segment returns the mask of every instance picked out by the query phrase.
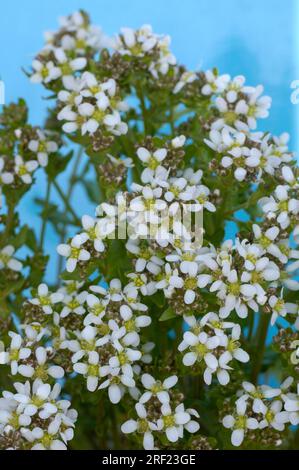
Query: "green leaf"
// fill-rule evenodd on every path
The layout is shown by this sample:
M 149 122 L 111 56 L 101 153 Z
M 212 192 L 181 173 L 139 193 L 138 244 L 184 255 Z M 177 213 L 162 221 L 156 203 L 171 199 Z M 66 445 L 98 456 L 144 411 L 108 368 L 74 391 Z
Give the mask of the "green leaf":
M 160 315 L 159 321 L 166 321 L 174 318 L 178 318 L 178 317 L 174 311 L 170 306 L 167 310 L 165 310 L 161 316 Z
M 16 236 L 15 235 L 14 241 L 14 245 L 16 249 L 24 245 L 26 242 L 28 234 L 29 228 L 26 224 L 25 227 L 24 225 Z
M 64 157 L 59 154 L 52 155 L 46 168 L 46 171 L 48 175 L 50 180 L 54 180 L 56 176 L 61 173 L 65 170 L 73 155 L 73 151 L 69 151 Z

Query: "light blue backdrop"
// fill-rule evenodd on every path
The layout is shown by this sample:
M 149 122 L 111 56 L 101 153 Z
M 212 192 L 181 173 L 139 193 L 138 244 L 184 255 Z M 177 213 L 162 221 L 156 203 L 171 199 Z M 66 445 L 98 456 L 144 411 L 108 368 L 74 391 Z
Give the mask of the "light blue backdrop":
M 32 123 L 37 124 L 42 123 L 46 104 L 42 98 L 45 93 L 41 87 L 30 83 L 22 72 L 20 67 L 28 67 L 34 55 L 43 45 L 43 31 L 57 29 L 57 16 L 65 15 L 79 8 L 84 8 L 90 13 L 94 23 L 101 25 L 107 34 L 117 33 L 121 26 L 137 27 L 145 23 L 151 23 L 156 32 L 170 34 L 172 38 L 172 48 L 179 61 L 191 68 L 208 68 L 216 65 L 223 72 L 246 75 L 249 84 L 255 85 L 261 83 L 265 85 L 265 92 L 273 97 L 271 116 L 263 126 L 275 133 L 280 133 L 286 130 L 293 135 L 291 143 L 294 149 L 297 144 L 295 139 L 296 131 L 296 116 L 299 106 L 292 105 L 290 101 L 290 83 L 299 77 L 299 49 L 295 30 L 299 31 L 298 16 L 298 0 L 150 0 L 146 1 L 132 0 L 7 0 L 1 2 L 0 17 L 0 78 L 6 82 L 6 102 L 23 96 L 30 105 L 30 118 Z M 39 227 L 38 210 L 32 203 L 32 199 L 45 191 L 43 176 L 39 174 L 37 183 L 20 207 L 22 219 L 31 225 Z M 54 279 L 55 249 L 57 242 L 52 231 L 47 231 L 47 249 L 52 255 L 48 271 L 48 279 Z M 92 214 L 93 208 L 86 202 L 83 194 L 78 192 L 78 215 L 87 211 Z

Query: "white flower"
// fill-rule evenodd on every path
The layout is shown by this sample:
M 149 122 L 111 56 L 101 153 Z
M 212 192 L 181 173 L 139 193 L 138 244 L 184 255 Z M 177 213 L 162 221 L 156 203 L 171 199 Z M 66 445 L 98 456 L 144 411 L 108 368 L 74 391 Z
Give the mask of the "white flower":
M 260 202 L 262 209 L 267 219 L 274 220 L 276 219 L 278 223 L 283 230 L 287 228 L 290 224 L 293 218 L 299 214 L 299 200 L 294 198 L 289 195 L 290 189 L 288 186 L 279 185 L 276 188 L 273 196 L 262 198 Z
M 282 295 L 279 299 L 276 295 L 271 295 L 268 301 L 272 311 L 271 322 L 272 325 L 274 325 L 276 321 L 279 316 L 284 317 L 289 313 L 293 313 L 293 308 L 296 304 L 291 304 L 285 303 L 282 297 Z
M 207 83 L 203 86 L 201 91 L 203 95 L 208 95 L 221 93 L 226 87 L 231 77 L 227 74 L 223 75 L 219 75 L 215 74 L 215 72 L 211 70 L 209 70 L 205 72 L 205 78 Z
M 59 70 L 60 70 L 60 75 L 63 76 L 68 76 L 73 75 L 76 71 L 84 69 L 86 66 L 87 62 L 86 58 L 83 57 L 77 58 L 70 60 L 69 59 L 63 49 L 59 48 L 55 48 L 54 51 L 55 58 L 57 62 L 56 65 Z
M 142 57 L 143 56 L 154 48 L 157 42 L 157 38 L 152 32 L 151 25 L 143 25 L 140 29 L 135 31 L 129 28 L 121 28 L 121 35 L 116 38 L 116 43 L 115 45 L 120 54 L 125 55 L 134 55 Z
M 282 397 L 284 401 L 284 410 L 287 412 L 282 415 L 278 416 L 278 420 L 283 422 L 289 422 L 296 427 L 299 423 L 299 386 L 297 383 L 297 393 L 289 393 L 282 396 Z
M 101 370 L 102 374 L 109 376 L 105 381 L 100 384 L 99 389 L 103 389 L 108 387 L 108 393 L 109 399 L 113 404 L 117 404 L 121 399 L 124 393 L 126 388 L 131 388 L 135 386 L 135 382 L 132 369 L 129 365 L 125 365 L 121 367 L 114 367 L 104 366 Z
M 105 296 L 105 300 L 109 301 L 110 300 L 116 302 L 118 302 L 122 300 L 122 289 L 121 282 L 119 279 L 115 278 L 110 281 L 109 285 L 106 290 L 104 287 L 98 286 L 91 286 L 90 289 L 93 292 L 98 293 L 104 296 Z
M 235 248 L 231 241 L 227 241 L 224 249 L 217 254 L 211 251 L 210 255 L 207 254 L 198 256 L 198 260 L 201 260 L 208 268 L 207 272 L 198 275 L 198 286 L 203 288 L 210 284 L 210 292 L 217 292 L 217 296 L 221 301 L 222 305 L 219 311 L 220 317 L 225 318 L 235 309 L 240 318 L 246 318 L 248 314 L 248 307 L 254 311 L 258 311 L 258 305 L 264 305 L 267 300 L 267 295 L 265 287 L 271 283 L 280 279 L 281 274 L 277 265 L 264 256 L 257 258 L 262 252 L 258 246 L 251 246 L 246 240 L 241 243 L 237 239 Z M 234 270 L 235 250 L 239 252 L 244 260 L 244 266 Z
M 0 364 L 10 364 L 11 370 L 12 375 L 16 375 L 18 371 L 19 366 L 19 362 L 24 360 L 28 358 L 31 354 L 31 349 L 25 345 L 23 340 L 20 335 L 10 331 L 9 336 L 11 337 L 11 341 L 9 349 L 5 351 L 0 352 Z
M 61 76 L 61 72 L 59 68 L 55 65 L 53 61 L 49 61 L 44 63 L 37 59 L 33 60 L 32 65 L 33 72 L 30 78 L 31 82 L 34 83 L 43 83 L 47 84 L 52 81 L 57 79 Z
M 38 294 L 36 298 L 29 299 L 29 302 L 35 305 L 37 305 L 41 307 L 44 313 L 49 315 L 53 313 L 53 307 L 56 303 L 61 302 L 63 298 L 63 294 L 62 294 L 58 292 L 54 293 L 50 293 L 47 285 L 43 283 L 38 286 L 37 293 Z
M 135 405 L 135 409 L 138 416 L 137 420 L 130 419 L 123 423 L 121 427 L 121 431 L 125 434 L 136 432 L 143 435 L 143 446 L 145 450 L 154 450 L 154 439 L 152 434 L 152 430 L 153 431 L 157 430 L 157 426 L 152 422 L 148 420 L 147 413 L 146 409 L 142 403 L 138 403 Z
M 264 232 L 263 233 L 259 225 L 255 224 L 253 224 L 252 228 L 256 240 L 258 244 L 260 244 L 263 249 L 267 252 L 279 258 L 281 258 L 282 254 L 279 248 L 275 242 L 275 241 L 279 234 L 279 228 L 275 226 L 271 227 Z
M 285 427 L 283 423 L 279 422 L 279 414 L 281 411 L 283 407 L 283 403 L 279 400 L 275 400 L 269 405 L 271 406 L 267 406 L 262 402 L 261 401 L 259 408 L 259 412 L 263 414 L 264 418 L 259 422 L 259 429 L 263 429 L 267 427 L 272 427 L 278 431 L 283 431 Z
M 36 154 L 39 164 L 44 167 L 47 166 L 48 162 L 48 156 L 50 153 L 54 153 L 57 151 L 58 147 L 57 143 L 53 141 L 47 140 L 46 136 L 41 130 L 37 130 L 37 135 L 38 139 L 36 141 L 35 139 L 31 140 L 30 141 L 28 145 L 29 150 L 30 150 Z
M 12 183 L 14 179 L 14 175 L 11 172 L 5 171 L 5 161 L 3 157 L 0 157 L 0 185 L 3 184 L 10 184 Z
M 86 299 L 88 306 L 87 308 L 88 312 L 84 319 L 84 325 L 86 326 L 92 324 L 97 325 L 102 323 L 102 319 L 105 314 L 106 305 L 108 304 L 109 300 L 101 299 L 92 294 L 88 294 L 86 298 Z
M 151 182 L 154 177 L 156 171 L 159 167 L 167 155 L 167 149 L 161 148 L 156 150 L 152 153 L 144 147 L 139 147 L 137 151 L 137 156 L 143 163 L 147 167 L 142 173 L 142 182 L 146 183 Z
M 35 355 L 36 363 L 34 367 L 31 365 L 26 363 L 19 365 L 18 372 L 25 377 L 32 378 L 37 378 L 48 379 L 48 375 L 55 379 L 61 379 L 64 375 L 64 370 L 62 367 L 55 365 L 49 365 L 47 362 L 49 358 L 48 353 L 49 351 L 49 357 L 51 353 L 51 349 L 47 349 L 40 346 L 35 349 Z
M 36 170 L 38 166 L 38 162 L 34 160 L 27 161 L 25 162 L 21 156 L 17 155 L 15 158 L 15 165 L 14 170 L 15 172 L 22 181 L 26 184 L 31 184 L 32 180 L 32 178 L 31 173 L 32 173 Z
M 67 317 L 70 313 L 74 313 L 77 315 L 82 315 L 85 313 L 85 309 L 83 306 L 87 296 L 87 292 L 83 291 L 77 295 L 65 295 L 62 301 L 64 305 L 64 306 L 61 312 L 61 318 L 63 318 Z
M 197 79 L 198 79 L 197 75 L 193 72 L 190 72 L 186 71 L 188 72 L 183 72 L 179 80 L 176 84 L 173 90 L 173 93 L 176 94 L 180 92 L 185 86 L 185 85 L 193 82 Z
M 171 142 L 172 147 L 176 149 L 176 148 L 180 148 L 184 146 L 186 139 L 186 138 L 183 134 L 172 139 Z
M 191 415 L 199 416 L 195 410 L 190 409 L 185 410 L 184 405 L 180 403 L 173 412 L 168 402 L 161 405 L 161 408 L 162 417 L 157 421 L 157 426 L 159 431 L 163 430 L 169 442 L 177 442 L 181 438 L 183 438 L 184 429 L 192 433 L 196 433 L 199 428 L 199 424 L 191 419 Z
M 91 217 L 85 214 L 82 218 L 82 225 L 84 230 L 83 235 L 85 237 L 87 236 L 92 242 L 93 240 L 94 247 L 97 252 L 103 252 L 105 249 L 105 247 L 101 237 L 99 236 L 100 234 L 99 225 L 97 225 L 97 221 Z
M 7 268 L 17 272 L 22 270 L 22 263 L 14 258 L 13 257 L 14 251 L 15 253 L 15 249 L 12 245 L 8 245 L 1 249 L 0 254 L 0 269 Z
M 290 344 L 290 348 L 294 350 L 290 357 L 290 359 L 291 363 L 296 365 L 299 364 L 299 340 L 295 340 Z
M 141 381 L 143 385 L 148 391 L 144 392 L 142 396 L 140 397 L 139 401 L 143 404 L 150 400 L 152 396 L 157 396 L 158 400 L 163 404 L 164 403 L 169 402 L 170 398 L 169 395 L 168 390 L 176 385 L 178 378 L 176 375 L 171 376 L 167 378 L 162 382 L 153 378 L 150 374 L 142 374 Z
M 77 235 L 71 240 L 70 244 L 60 244 L 57 248 L 57 252 L 62 256 L 67 258 L 66 268 L 68 272 L 73 272 L 76 268 L 78 261 L 88 261 L 90 258 L 90 253 L 85 249 L 80 247 L 87 241 L 87 236 L 83 234 Z
M 126 248 L 129 252 L 134 254 L 136 256 L 135 269 L 138 273 L 146 270 L 155 275 L 159 274 L 164 263 L 162 259 L 155 255 L 154 250 L 141 243 L 139 239 L 135 240 L 129 239 L 126 244 Z
M 122 318 L 126 333 L 122 340 L 125 346 L 132 346 L 136 347 L 139 345 L 140 339 L 138 334 L 141 328 L 148 327 L 151 323 L 151 318 L 147 315 L 137 315 L 139 316 L 134 315 L 132 309 L 127 305 L 122 305 L 120 308 L 120 317 Z
M 223 426 L 229 429 L 232 429 L 231 442 L 233 446 L 238 447 L 242 444 L 246 433 L 248 429 L 251 430 L 257 429 L 259 425 L 257 420 L 246 416 L 246 412 L 247 404 L 245 400 L 239 399 L 236 403 L 236 415 L 227 415 L 223 418 L 222 422 Z
M 44 49 L 52 51 L 54 42 L 60 46 L 66 51 L 71 52 L 70 56 L 79 56 L 98 52 L 103 47 L 107 47 L 110 45 L 107 39 L 99 27 L 92 25 L 86 17 L 79 10 L 66 17 L 59 18 L 60 28 L 56 33 L 46 32 L 46 41 L 47 43 Z
M 85 376 L 87 379 L 87 387 L 88 391 L 93 392 L 97 389 L 100 375 L 99 354 L 95 351 L 90 351 L 88 354 L 88 364 L 82 362 L 78 362 L 74 364 L 74 371 Z
M 286 183 L 292 187 L 293 188 L 298 188 L 299 181 L 297 177 L 297 180 L 292 169 L 290 166 L 283 166 L 281 170 L 282 171 L 282 175 Z

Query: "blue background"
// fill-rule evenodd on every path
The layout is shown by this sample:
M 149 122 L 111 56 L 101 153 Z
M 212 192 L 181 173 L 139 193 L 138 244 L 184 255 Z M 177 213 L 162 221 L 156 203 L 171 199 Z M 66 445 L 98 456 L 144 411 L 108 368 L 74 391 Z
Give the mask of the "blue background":
M 221 73 L 244 74 L 247 78 L 247 83 L 253 85 L 261 83 L 265 86 L 265 93 L 272 96 L 273 102 L 270 118 L 262 122 L 262 128 L 278 134 L 286 130 L 292 134 L 291 148 L 299 147 L 295 139 L 299 106 L 292 105 L 290 101 L 291 90 L 290 83 L 299 77 L 299 40 L 295 32 L 299 30 L 299 2 L 295 0 L 158 0 L 143 1 L 137 0 L 62 0 L 12 0 L 1 3 L 0 18 L 0 77 L 6 84 L 6 103 L 23 96 L 30 105 L 30 120 L 32 124 L 42 124 L 46 103 L 43 99 L 45 92 L 41 86 L 31 84 L 20 68 L 28 68 L 35 54 L 43 45 L 43 31 L 57 29 L 57 16 L 66 15 L 79 8 L 83 8 L 89 12 L 94 23 L 100 25 L 106 33 L 110 35 L 118 32 L 121 26 L 138 27 L 145 23 L 151 23 L 155 32 L 171 34 L 172 38 L 172 48 L 179 62 L 186 64 L 190 69 L 218 67 Z M 20 208 L 22 220 L 39 229 L 38 209 L 32 202 L 35 197 L 40 197 L 45 191 L 45 182 L 41 171 L 38 171 L 37 183 L 22 202 Z M 47 250 L 51 257 L 46 278 L 51 281 L 55 279 L 55 265 L 56 261 L 55 248 L 58 241 L 50 227 L 47 231 Z M 79 189 L 76 193 L 77 211 L 80 216 L 85 213 L 93 214 L 94 209 L 86 200 L 86 196 Z M 60 202 L 53 190 L 52 200 Z

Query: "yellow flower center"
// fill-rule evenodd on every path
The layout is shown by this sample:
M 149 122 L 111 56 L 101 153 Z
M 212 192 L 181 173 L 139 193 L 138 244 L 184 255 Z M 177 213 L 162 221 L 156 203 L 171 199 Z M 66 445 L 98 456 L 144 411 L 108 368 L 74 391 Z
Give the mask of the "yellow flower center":
M 99 375 L 99 366 L 94 364 L 93 364 L 88 366 L 88 370 L 87 375 L 89 376 L 93 376 L 98 377 Z
M 26 166 L 23 164 L 21 164 L 18 168 L 18 174 L 21 176 L 23 176 L 27 174 L 28 172 Z
M 247 418 L 244 416 L 237 416 L 237 417 L 235 421 L 234 427 L 237 429 L 245 429 L 246 427 Z
M 234 124 L 235 121 L 237 117 L 236 113 L 232 111 L 227 111 L 229 112 L 224 113 L 224 119 L 227 124 L 230 125 Z
M 188 277 L 184 282 L 184 287 L 187 289 L 193 290 L 196 289 L 197 285 L 197 279 L 192 277 Z
M 72 73 L 72 69 L 70 65 L 68 64 L 70 63 L 65 63 L 60 66 L 60 67 L 62 74 L 62 75 L 66 76 L 64 75 L 71 75 Z
M 229 293 L 233 294 L 235 296 L 239 295 L 240 291 L 240 284 L 237 282 L 229 284 L 228 289 Z
M 170 415 L 166 416 L 163 416 L 163 420 L 165 428 L 167 428 L 175 426 L 175 420 L 174 416 Z

